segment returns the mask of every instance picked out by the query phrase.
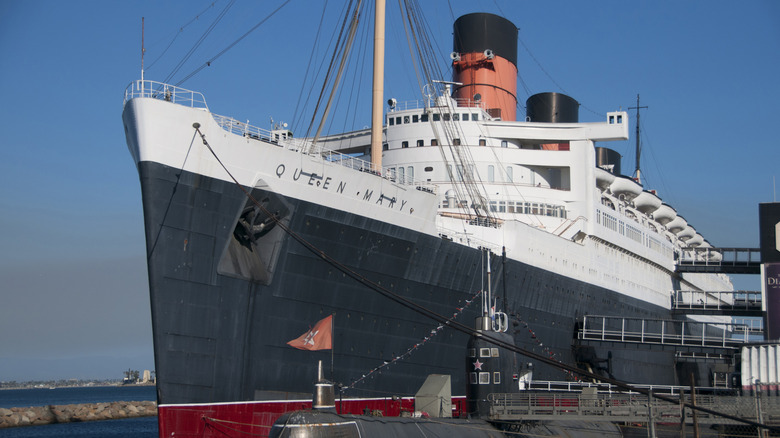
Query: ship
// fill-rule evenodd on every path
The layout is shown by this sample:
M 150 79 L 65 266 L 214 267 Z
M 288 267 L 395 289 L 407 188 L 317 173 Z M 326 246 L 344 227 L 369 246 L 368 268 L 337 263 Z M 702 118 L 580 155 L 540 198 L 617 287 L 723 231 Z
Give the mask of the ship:
M 578 344 L 576 335 L 586 316 L 600 315 L 662 321 L 672 320 L 670 293 L 675 290 L 733 290 L 726 275 L 675 273 L 680 257 L 704 257 L 693 249 L 712 245 L 654 191 L 644 188 L 638 175 L 622 176 L 619 153 L 601 145 L 630 138 L 627 111 L 606 112 L 598 121 L 580 122 L 576 99 L 557 92 L 534 94 L 525 103 L 527 116 L 517 121 L 517 28 L 510 20 L 491 14 L 474 12 L 455 20 L 450 78 L 433 78 L 426 86 L 423 100 L 401 102 L 381 97 L 375 128 L 298 138 L 284 123 L 265 129 L 210 111 L 203 93 L 142 78 L 126 87 L 122 117 L 128 149 L 139 173 L 144 218 L 161 436 L 210 436 L 216 424 L 249 425 L 251 432 L 264 433 L 282 413 L 307 407 L 317 359 L 330 362 L 342 413 L 381 409 L 400 411 L 429 374 L 450 375 L 455 415 L 465 414 L 465 389 L 470 378 L 482 379 L 466 362 L 468 335 L 450 328 L 450 322 L 470 325 L 484 311 L 480 295 L 489 286 L 494 292 L 490 313 L 495 329 L 506 333 L 517 347 L 588 372 L 631 383 L 682 384 L 693 372 L 700 383 L 708 380 L 706 365 L 678 361 L 673 352 L 656 348 L 621 348 Z M 518 361 L 506 376 L 487 374 L 485 384 L 514 382 L 520 388 L 532 373 L 534 380 L 563 381 L 579 378 L 570 371 L 530 359 Z M 307 351 L 287 345 L 318 321 L 332 315 L 333 345 L 329 351 Z M 486 286 L 485 269 L 493 271 Z

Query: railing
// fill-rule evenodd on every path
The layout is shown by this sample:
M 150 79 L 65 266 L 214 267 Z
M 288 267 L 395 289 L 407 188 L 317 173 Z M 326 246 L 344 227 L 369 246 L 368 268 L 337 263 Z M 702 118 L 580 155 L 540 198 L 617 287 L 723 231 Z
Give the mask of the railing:
M 606 383 L 581 382 L 573 381 L 545 381 L 533 380 L 528 385 L 528 391 L 567 392 L 576 394 L 587 388 L 594 388 L 598 393 L 611 394 L 615 393 L 632 394 L 638 394 L 637 392 L 627 391 L 614 385 Z M 665 394 L 677 396 L 682 391 L 686 393 L 690 391 L 690 386 L 664 385 L 632 384 L 633 388 L 645 389 L 651 391 L 655 394 Z M 723 388 L 707 387 L 697 387 L 697 391 L 712 392 L 719 391 L 723 391 Z
M 654 344 L 678 346 L 688 346 L 737 349 L 750 340 L 748 330 L 743 324 L 723 323 L 714 323 L 672 320 L 645 320 L 645 319 L 587 315 L 583 320 L 582 328 L 578 334 L 579 339 L 601 341 Z M 741 339 L 735 338 L 733 333 L 745 333 Z M 712 335 L 714 331 L 720 335 Z
M 761 309 L 762 301 L 761 292 L 755 291 L 699 291 L 675 290 L 672 296 L 672 309 L 687 309 L 692 310 L 696 309 L 715 310 L 750 310 Z
M 502 421 L 521 420 L 581 420 L 623 422 L 629 421 L 642 422 L 648 421 L 678 424 L 682 420 L 690 424 L 694 419 L 688 407 L 683 415 L 680 405 L 638 394 L 597 394 L 593 393 L 571 394 L 536 392 L 524 392 L 507 394 L 489 394 L 487 399 L 490 404 L 490 419 Z M 762 397 L 759 412 L 756 398 L 749 396 L 717 396 L 697 394 L 695 406 L 700 407 L 768 425 L 780 425 L 780 400 L 776 397 Z M 695 419 L 701 424 L 742 424 L 739 422 L 719 415 L 699 411 Z
M 159 82 L 146 80 L 138 80 L 129 84 L 125 90 L 124 103 L 135 98 L 152 98 L 162 100 L 189 107 L 208 109 L 205 98 L 201 93 Z
M 406 177 L 401 180 L 385 169 L 381 172 L 375 170 L 370 162 L 316 145 L 312 146 L 310 140 L 294 138 L 290 132 L 284 129 L 274 130 L 267 130 L 236 119 L 211 113 L 214 120 L 221 128 L 230 133 L 259 141 L 273 144 L 284 149 L 321 157 L 324 161 L 341 165 L 351 169 L 374 174 L 394 183 L 414 187 L 418 190 L 433 194 L 437 193 L 437 186 L 429 183 L 416 180 L 410 177 Z M 154 81 L 140 80 L 131 83 L 126 89 L 124 100 L 125 104 L 129 99 L 144 97 L 162 100 L 176 104 L 191 107 L 208 109 L 203 94 L 171 85 Z
M 683 251 L 679 261 L 680 264 L 689 265 L 718 266 L 743 266 L 755 264 L 760 264 L 760 248 L 719 248 L 709 247 L 705 248 L 699 247 L 694 248 L 688 248 Z

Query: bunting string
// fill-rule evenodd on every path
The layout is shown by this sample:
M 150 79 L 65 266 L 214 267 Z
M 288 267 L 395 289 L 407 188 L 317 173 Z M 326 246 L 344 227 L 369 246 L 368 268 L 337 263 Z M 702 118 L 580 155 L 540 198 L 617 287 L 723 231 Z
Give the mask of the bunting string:
M 382 369 L 407 358 L 413 354 L 416 350 L 420 348 L 439 333 L 442 329 L 452 321 L 453 321 L 481 295 L 482 291 L 480 290 L 475 293 L 470 299 L 465 300 L 465 302 L 462 307 L 457 307 L 451 317 L 444 323 L 431 330 L 428 335 L 424 337 L 421 341 L 412 346 L 402 354 L 397 356 L 391 360 L 386 361 L 354 380 L 344 389 L 353 389 L 358 384 L 375 373 L 381 373 Z
M 564 364 L 561 360 L 557 358 L 555 353 L 552 349 L 547 346 L 545 346 L 541 340 L 530 326 L 518 313 L 514 312 L 508 312 L 511 316 L 515 318 L 528 332 L 531 339 L 535 342 L 537 346 L 541 348 L 543 352 L 547 355 L 549 359 L 554 360 L 559 363 Z M 579 381 L 579 377 L 565 368 L 561 370 L 566 374 L 568 378 L 572 379 L 575 381 Z

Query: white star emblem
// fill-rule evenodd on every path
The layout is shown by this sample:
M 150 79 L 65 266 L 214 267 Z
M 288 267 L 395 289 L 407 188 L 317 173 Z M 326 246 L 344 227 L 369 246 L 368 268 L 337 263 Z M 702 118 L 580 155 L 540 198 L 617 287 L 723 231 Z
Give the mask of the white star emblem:
M 475 370 L 482 370 L 481 366 L 485 364 L 481 363 L 477 358 L 476 362 L 473 363 Z
M 313 345 L 315 344 L 313 338 L 318 334 L 319 330 L 315 331 L 310 331 L 307 335 L 304 340 L 304 345 L 308 344 Z

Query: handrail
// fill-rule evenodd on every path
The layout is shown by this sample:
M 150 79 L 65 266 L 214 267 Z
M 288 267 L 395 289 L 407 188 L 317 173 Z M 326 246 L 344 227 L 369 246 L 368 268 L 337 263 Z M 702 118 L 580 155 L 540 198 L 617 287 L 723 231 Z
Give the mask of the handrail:
M 160 82 L 145 80 L 137 80 L 129 84 L 126 88 L 123 105 L 133 98 L 152 98 L 166 101 L 185 106 L 208 109 L 205 98 L 202 93 L 197 92 Z
M 236 119 L 211 113 L 214 120 L 221 128 L 230 133 L 259 141 L 273 144 L 284 149 L 319 157 L 326 162 L 338 164 L 348 168 L 377 175 L 393 183 L 404 186 L 412 186 L 419 190 L 427 193 L 436 194 L 438 186 L 412 178 L 407 176 L 401 181 L 389 172 L 374 170 L 368 161 L 325 148 L 319 144 L 312 147 L 310 139 L 303 139 L 293 138 L 292 133 L 285 129 L 277 130 L 267 130 Z M 147 80 L 138 80 L 129 84 L 125 90 L 124 103 L 136 98 L 151 98 L 189 107 L 208 109 L 204 94 L 165 83 Z

